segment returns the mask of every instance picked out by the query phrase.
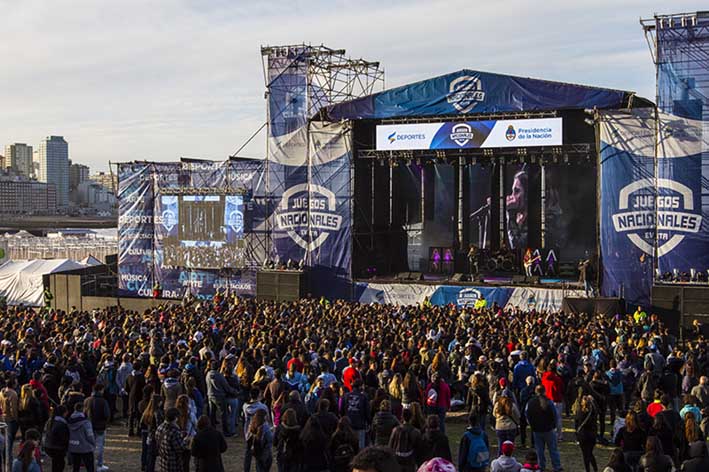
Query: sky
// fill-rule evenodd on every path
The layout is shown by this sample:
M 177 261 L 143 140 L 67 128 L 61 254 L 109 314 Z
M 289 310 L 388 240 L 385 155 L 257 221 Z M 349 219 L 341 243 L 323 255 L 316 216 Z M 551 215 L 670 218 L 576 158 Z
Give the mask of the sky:
M 546 0 L 542 2 L 515 0 L 348 1 L 124 0 L 117 2 L 94 0 L 0 0 L 0 146 L 20 141 L 36 146 L 45 135 L 63 135 L 69 143 L 70 158 L 95 170 L 108 170 L 108 163 L 141 160 L 171 161 L 184 157 L 223 159 L 236 151 L 265 121 L 264 82 L 260 46 L 310 43 L 345 49 L 350 57 L 382 62 L 387 89 L 465 68 L 635 91 L 654 101 L 655 77 L 652 59 L 638 19 L 663 14 L 703 10 L 701 1 L 607 0 Z M 265 157 L 265 132 L 260 133 L 240 154 L 245 156 Z

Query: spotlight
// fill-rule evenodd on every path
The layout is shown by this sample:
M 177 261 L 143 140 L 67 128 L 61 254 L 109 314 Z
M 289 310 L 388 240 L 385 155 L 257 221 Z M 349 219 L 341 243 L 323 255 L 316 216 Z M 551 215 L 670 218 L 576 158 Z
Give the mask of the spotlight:
M 586 115 L 591 115 L 591 116 L 595 115 L 596 111 L 597 111 L 596 107 L 592 108 L 588 108 L 584 109 L 584 113 L 588 114 Z
M 697 274 L 697 273 L 696 269 L 692 268 L 690 268 L 690 281 L 692 282 L 696 282 Z
M 584 121 L 588 126 L 594 126 L 595 124 L 595 120 L 587 118 L 585 118 Z
M 563 156 L 563 159 L 564 163 L 569 164 L 569 158 L 568 154 L 565 153 Z
M 487 157 L 492 157 L 493 155 L 493 149 L 484 149 L 483 151 L 483 155 Z
M 659 268 L 656 268 L 655 271 L 655 277 L 657 280 L 661 280 L 662 278 L 662 274 Z
M 446 156 L 446 152 L 444 151 L 439 150 L 437 151 L 436 152 L 436 159 L 444 159 Z
M 679 271 L 676 267 L 672 271 L 673 277 L 673 281 L 677 282 L 680 280 L 680 276 Z

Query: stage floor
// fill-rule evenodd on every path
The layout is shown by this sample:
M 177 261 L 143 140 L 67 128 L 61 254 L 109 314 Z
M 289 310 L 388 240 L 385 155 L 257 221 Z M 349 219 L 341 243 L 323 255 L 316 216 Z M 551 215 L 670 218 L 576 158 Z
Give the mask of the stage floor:
M 512 287 L 525 287 L 578 290 L 583 290 L 583 284 L 576 279 L 571 279 L 548 277 L 534 277 L 530 278 L 520 275 L 483 275 L 473 281 L 467 280 L 454 280 L 450 275 L 424 273 L 420 275 L 424 279 L 420 280 L 418 275 L 405 279 L 399 278 L 395 275 L 387 276 L 379 276 L 372 278 L 366 278 L 355 279 L 355 283 L 394 284 L 450 285 L 453 286 L 472 286 L 495 287 L 503 286 Z

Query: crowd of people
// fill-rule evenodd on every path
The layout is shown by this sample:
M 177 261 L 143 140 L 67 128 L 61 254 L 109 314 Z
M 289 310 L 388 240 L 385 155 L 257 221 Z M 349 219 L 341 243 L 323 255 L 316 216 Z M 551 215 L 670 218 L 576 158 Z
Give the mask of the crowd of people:
M 124 421 L 129 436 L 140 436 L 142 472 L 223 471 L 222 455 L 229 446 L 243 448 L 243 470 L 316 471 L 390 471 L 441 470 L 510 472 L 564 469 L 558 442 L 575 441 L 587 472 L 600 470 L 593 451 L 598 442 L 617 446 L 607 467 L 614 472 L 695 470 L 708 464 L 706 439 L 709 428 L 709 387 L 706 343 L 698 324 L 679 342 L 656 315 L 647 315 L 639 306 L 634 314 L 613 316 L 541 312 L 492 306 L 469 308 L 424 304 L 409 307 L 308 299 L 288 303 L 262 302 L 219 293 L 210 301 L 188 301 L 136 313 L 116 307 L 86 312 L 6 307 L 0 320 L 1 412 L 14 460 L 13 471 L 37 471 L 51 459 L 51 471 L 74 470 L 109 470 L 104 451 L 106 431 Z M 469 424 L 452 452 L 446 420 L 455 409 Z M 573 431 L 562 429 L 562 417 L 572 418 Z M 525 451 L 519 462 L 514 456 L 515 450 Z

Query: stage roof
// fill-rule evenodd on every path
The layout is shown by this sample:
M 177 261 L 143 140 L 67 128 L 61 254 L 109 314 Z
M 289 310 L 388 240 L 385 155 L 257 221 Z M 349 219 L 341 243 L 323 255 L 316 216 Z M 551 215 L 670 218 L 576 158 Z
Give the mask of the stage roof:
M 610 109 L 653 106 L 650 101 L 636 96 L 633 92 L 513 76 L 464 69 L 459 71 L 387 90 L 357 99 L 325 107 L 320 113 L 320 119 L 327 121 L 334 121 L 354 119 L 382 119 L 406 117 L 465 115 L 494 113 L 544 111 L 591 108 Z

